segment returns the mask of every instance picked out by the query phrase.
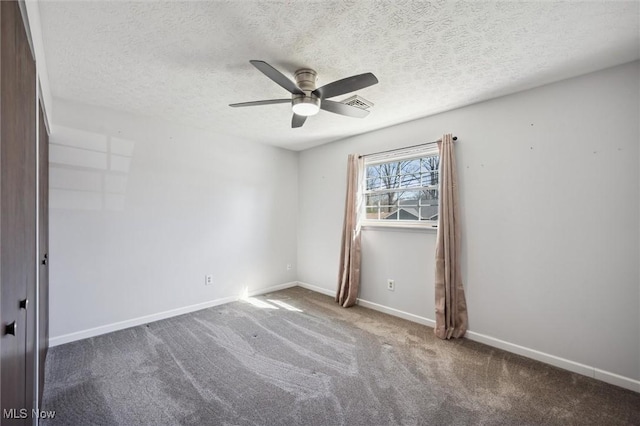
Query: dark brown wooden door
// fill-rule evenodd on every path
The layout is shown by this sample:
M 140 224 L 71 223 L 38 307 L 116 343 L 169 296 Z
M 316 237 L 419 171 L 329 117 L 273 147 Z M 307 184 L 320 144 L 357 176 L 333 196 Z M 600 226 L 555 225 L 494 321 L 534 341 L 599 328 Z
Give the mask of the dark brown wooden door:
M 38 218 L 39 226 L 39 319 L 39 401 L 41 405 L 44 387 L 44 370 L 49 338 L 48 315 L 49 298 L 48 285 L 48 245 L 49 241 L 48 237 L 49 219 L 48 213 L 49 165 L 49 138 L 45 123 L 42 105 L 39 108 L 39 216 Z
M 26 409 L 30 418 L 34 398 L 35 356 L 35 303 L 36 273 L 36 195 L 35 191 L 36 173 L 35 115 L 36 107 L 35 78 L 36 72 L 18 4 L 14 1 L 0 1 L 0 215 L 0 334 L 1 371 L 0 369 L 2 415 L 8 409 Z M 31 419 L 17 420 L 3 419 L 1 424 L 30 423 Z M 21 417 L 21 412 L 17 411 L 13 417 Z

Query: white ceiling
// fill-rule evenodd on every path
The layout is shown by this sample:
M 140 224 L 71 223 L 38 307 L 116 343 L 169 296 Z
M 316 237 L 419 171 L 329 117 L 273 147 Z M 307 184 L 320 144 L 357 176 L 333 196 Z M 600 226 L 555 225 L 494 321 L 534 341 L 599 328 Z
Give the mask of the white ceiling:
M 602 1 L 475 2 L 433 1 L 288 1 L 126 2 L 120 1 L 40 2 L 40 14 L 48 75 L 53 96 L 170 120 L 227 135 L 298 150 L 585 73 L 640 58 L 640 2 Z M 291 78 L 297 68 L 308 67 L 318 71 L 318 86 L 355 74 L 374 72 L 380 83 L 355 93 L 375 103 L 372 113 L 364 119 L 344 117 L 323 111 L 307 120 L 303 128 L 291 129 L 291 109 L 285 104 L 230 109 L 229 103 L 288 97 L 288 93 L 248 63 L 252 59 L 265 60 Z

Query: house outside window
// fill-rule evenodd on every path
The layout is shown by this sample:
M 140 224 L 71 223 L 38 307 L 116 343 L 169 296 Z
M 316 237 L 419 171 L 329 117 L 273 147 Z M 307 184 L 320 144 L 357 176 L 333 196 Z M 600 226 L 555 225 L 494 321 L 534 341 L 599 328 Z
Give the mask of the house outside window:
M 439 153 L 435 144 L 398 150 L 366 156 L 363 180 L 364 210 L 361 214 L 363 226 L 390 226 L 436 228 L 438 223 L 439 187 Z

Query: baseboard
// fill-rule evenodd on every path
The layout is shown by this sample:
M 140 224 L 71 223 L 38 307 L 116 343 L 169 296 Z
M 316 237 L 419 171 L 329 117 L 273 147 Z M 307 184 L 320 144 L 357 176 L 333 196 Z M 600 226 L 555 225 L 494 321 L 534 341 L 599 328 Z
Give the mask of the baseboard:
M 512 343 L 479 333 L 471 331 L 467 331 L 465 337 L 471 340 L 542 362 L 563 369 L 586 376 L 633 391 L 640 392 L 640 381 L 596 368 L 529 348 Z M 435 321 L 430 319 L 365 300 L 358 299 L 357 304 L 361 306 L 402 318 L 407 320 L 425 325 L 431 327 L 435 327 Z M 299 286 L 319 293 L 328 294 L 326 289 L 306 283 L 299 283 Z
M 425 325 L 433 327 L 435 326 L 435 321 L 416 315 L 392 308 L 372 302 L 358 298 L 356 303 L 361 306 L 365 307 L 395 316 Z M 336 290 L 328 290 L 322 287 L 300 281 L 296 284 L 300 287 L 319 293 L 334 297 L 336 293 Z
M 522 346 L 508 342 L 489 336 L 471 331 L 467 331 L 465 335 L 467 339 L 475 341 L 519 355 L 532 359 L 570 371 L 587 376 L 593 377 L 593 367 L 582 364 L 542 352 Z
M 622 376 L 587 365 L 522 346 L 479 333 L 471 331 L 467 331 L 465 337 L 471 340 L 475 341 L 532 359 L 563 369 L 599 380 L 611 384 L 628 389 L 633 391 L 640 392 L 640 381 L 630 378 Z
M 303 288 L 314 291 L 315 292 L 323 294 L 328 296 L 335 297 L 337 291 L 333 290 L 328 290 L 324 288 L 310 284 L 303 282 L 298 282 L 297 285 Z
M 640 393 L 640 380 L 636 380 L 595 368 L 594 369 L 594 378 L 601 381 L 621 387 L 638 392 Z
M 372 302 L 361 299 L 357 299 L 357 304 L 361 306 L 388 314 L 394 316 L 402 318 L 410 321 L 418 323 L 431 327 L 435 327 L 435 321 L 430 319 L 413 314 L 409 313 Z
M 293 281 L 295 282 L 290 282 L 272 286 L 265 288 L 252 291 L 248 293 L 248 297 L 251 297 L 268 293 L 285 289 L 297 286 L 298 282 Z
M 104 334 L 157 321 L 168 318 L 189 313 L 239 300 L 241 296 L 230 296 L 166 311 L 109 324 L 72 333 L 49 338 L 49 347 L 52 347 L 75 341 L 93 337 Z M 297 286 L 298 282 L 290 282 L 248 292 L 249 297 Z

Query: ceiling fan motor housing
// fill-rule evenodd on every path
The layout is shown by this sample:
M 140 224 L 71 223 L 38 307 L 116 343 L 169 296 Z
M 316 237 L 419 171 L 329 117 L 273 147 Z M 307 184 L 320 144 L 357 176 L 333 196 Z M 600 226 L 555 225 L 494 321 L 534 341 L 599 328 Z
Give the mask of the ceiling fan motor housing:
M 305 92 L 310 92 L 316 89 L 317 74 L 315 70 L 309 69 L 300 69 L 295 72 L 295 77 L 296 83 L 301 90 Z
M 295 78 L 297 86 L 306 94 L 303 95 L 293 94 L 292 99 L 292 105 L 293 111 L 297 114 L 306 116 L 315 114 L 319 111 L 321 99 L 311 93 L 316 89 L 317 73 L 311 69 L 301 69 L 295 72 Z

